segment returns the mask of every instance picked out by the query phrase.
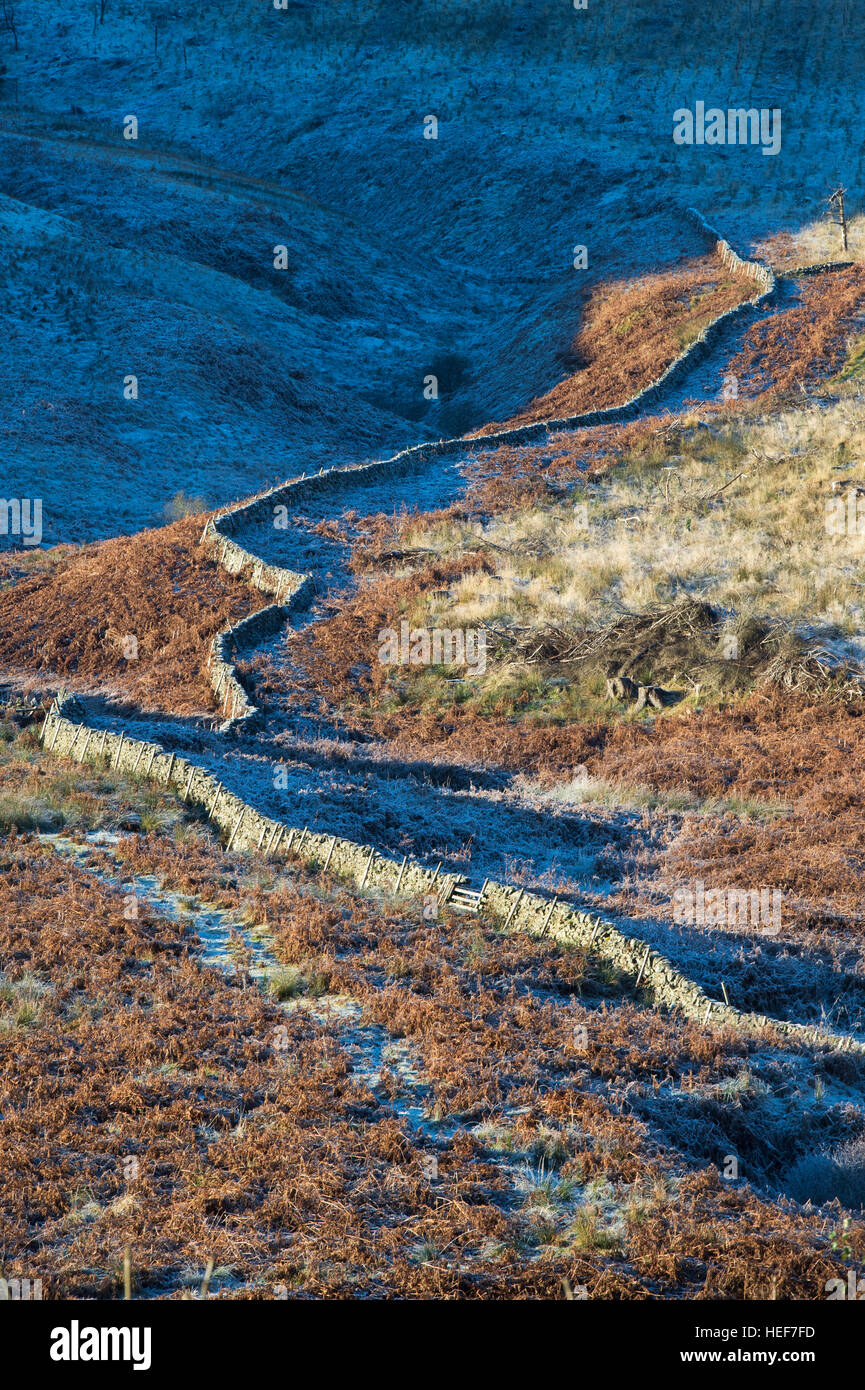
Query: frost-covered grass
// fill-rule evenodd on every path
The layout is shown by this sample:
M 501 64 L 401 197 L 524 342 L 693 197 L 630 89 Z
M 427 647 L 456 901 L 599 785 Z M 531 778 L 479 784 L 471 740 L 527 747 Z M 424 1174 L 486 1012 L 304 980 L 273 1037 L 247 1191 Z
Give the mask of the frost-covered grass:
M 819 200 L 841 173 L 854 188 L 862 155 L 853 120 L 861 80 L 854 56 L 864 17 L 855 9 L 845 23 L 808 0 L 766 0 L 692 14 L 671 0 L 533 8 L 514 0 L 361 7 L 346 0 L 276 10 L 263 0 L 170 8 L 110 0 L 100 25 L 88 0 L 51 7 L 38 0 L 17 0 L 18 49 L 0 35 L 0 171 L 5 327 L 0 369 L 9 415 L 5 471 L 7 493 L 30 497 L 40 483 L 48 539 L 104 536 L 154 523 L 178 489 L 193 487 L 215 505 L 293 472 L 504 419 L 562 380 L 584 290 L 597 280 L 662 267 L 705 250 L 677 208 L 695 203 L 740 242 L 813 223 Z M 696 96 L 725 104 L 781 105 L 784 115 L 783 150 L 773 160 L 750 148 L 682 148 L 672 145 L 672 112 Z M 588 272 L 573 270 L 573 245 L 588 246 Z M 137 142 L 122 138 L 127 114 L 139 120 Z M 272 268 L 276 244 L 288 247 L 288 269 Z M 123 399 L 124 379 L 139 377 L 138 400 Z M 424 397 L 424 377 L 438 376 L 438 400 Z M 423 139 L 426 116 L 438 119 L 438 140 Z
M 729 814 L 748 819 L 771 819 L 785 814 L 787 809 L 783 804 L 749 797 L 701 797 L 685 789 L 661 789 L 642 784 L 629 784 L 590 776 L 585 773 L 551 785 L 534 783 L 529 778 L 517 777 L 514 787 L 550 806 L 562 808 L 587 804 L 632 810 L 686 811 L 709 817 Z
M 865 216 L 856 211 L 851 212 L 848 198 L 847 221 L 848 246 L 844 249 L 840 224 L 826 215 L 811 221 L 800 227 L 793 233 L 782 234 L 767 241 L 757 248 L 758 254 L 763 255 L 782 270 L 850 259 L 856 261 L 865 260 Z
M 179 828 L 182 820 L 188 817 L 176 797 L 141 779 L 113 772 L 106 766 L 82 766 L 74 761 L 49 755 L 39 745 L 32 725 L 13 740 L 0 740 L 0 835 L 35 830 L 54 832 L 64 828 L 89 829 L 115 829 L 124 824 L 155 830 Z

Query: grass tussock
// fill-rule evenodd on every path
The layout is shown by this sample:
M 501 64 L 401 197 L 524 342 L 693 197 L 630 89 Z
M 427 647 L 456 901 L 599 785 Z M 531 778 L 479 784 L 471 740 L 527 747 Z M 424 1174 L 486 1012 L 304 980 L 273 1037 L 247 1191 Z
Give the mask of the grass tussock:
M 793 1166 L 784 1182 L 785 1190 L 798 1201 L 823 1205 L 837 1199 L 846 1207 L 856 1209 L 865 1208 L 865 1141 L 857 1139 L 838 1146 L 831 1150 L 803 1155 Z
M 848 217 L 848 249 L 843 249 L 840 227 L 825 217 L 806 224 L 796 232 L 781 232 L 759 243 L 754 252 L 755 256 L 770 263 L 775 269 L 783 273 L 801 267 L 846 260 L 865 261 L 865 215 L 856 213 Z
M 183 821 L 192 814 L 174 795 L 140 778 L 113 771 L 108 765 L 83 764 L 43 752 L 34 728 L 30 727 L 12 741 L 0 741 L 0 834 L 34 831 L 117 829 L 134 824 L 146 829 L 181 828 Z

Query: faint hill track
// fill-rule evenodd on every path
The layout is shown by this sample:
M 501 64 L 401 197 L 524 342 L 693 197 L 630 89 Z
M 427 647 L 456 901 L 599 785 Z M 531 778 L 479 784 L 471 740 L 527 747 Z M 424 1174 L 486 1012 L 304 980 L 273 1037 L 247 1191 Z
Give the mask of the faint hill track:
M 300 204 L 314 209 L 341 223 L 357 225 L 344 211 L 324 204 L 312 197 L 273 181 L 210 165 L 188 156 L 142 145 L 136 140 L 119 139 L 115 142 L 99 139 L 92 135 L 67 126 L 59 135 L 56 125 L 38 124 L 39 114 L 26 113 L 27 126 L 22 129 L 19 117 L 11 124 L 7 115 L 0 114 L 0 137 L 25 142 L 32 141 L 50 146 L 52 152 L 68 159 L 85 159 L 88 163 L 97 162 L 116 167 L 119 161 L 126 161 L 143 172 L 156 175 L 169 182 L 199 187 L 209 192 L 218 192 L 247 201 L 259 200 L 263 206 L 272 207 L 281 203 Z

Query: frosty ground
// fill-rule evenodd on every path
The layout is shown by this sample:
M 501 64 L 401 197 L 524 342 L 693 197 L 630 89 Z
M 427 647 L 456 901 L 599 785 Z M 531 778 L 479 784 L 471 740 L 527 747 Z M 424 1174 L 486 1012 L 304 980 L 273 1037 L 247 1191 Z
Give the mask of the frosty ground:
M 505 933 L 501 922 L 348 891 L 313 865 L 230 853 L 204 819 L 146 780 L 50 758 L 30 727 L 0 729 L 0 1021 L 4 1277 L 43 1275 L 48 1296 L 119 1297 L 130 1261 L 138 1297 L 514 1297 L 815 1298 L 864 1257 L 862 1060 L 842 1044 L 863 1042 L 861 711 L 849 681 L 798 687 L 811 647 L 772 686 L 757 658 L 732 692 L 694 680 L 671 709 L 612 709 L 590 679 L 494 654 L 489 693 L 440 671 L 403 690 L 369 677 L 378 610 L 391 619 L 428 598 L 444 622 L 468 610 L 542 629 L 595 560 L 576 544 L 550 557 L 541 544 L 588 490 L 623 547 L 597 605 L 608 623 L 623 576 L 654 605 L 678 595 L 716 604 L 722 620 L 779 618 L 834 657 L 861 661 L 860 536 L 821 544 L 824 498 L 859 487 L 863 222 L 852 221 L 848 269 L 782 278 L 770 303 L 743 311 L 640 418 L 618 430 L 555 432 L 538 446 L 497 449 L 476 438 L 394 482 L 353 475 L 279 527 L 266 517 L 236 535 L 254 556 L 312 576 L 312 592 L 277 635 L 235 654 L 264 726 L 227 739 L 206 674 L 210 638 L 263 600 L 197 545 L 206 514 L 283 479 L 538 412 L 551 392 L 609 392 L 596 363 L 652 345 L 650 364 L 692 342 L 707 300 L 732 290 L 686 209 L 694 206 L 738 246 L 788 272 L 839 256 L 837 230 L 820 218 L 827 191 L 862 174 L 854 115 L 862 77 L 849 58 L 865 27 L 850 6 L 747 0 L 695 20 L 677 4 L 501 5 L 214 4 L 189 12 L 108 0 L 103 22 L 83 0 L 55 9 L 19 0 L 0 75 L 0 202 L 5 495 L 44 499 L 44 551 L 2 556 L 3 687 L 16 693 L 78 691 L 90 724 L 152 739 L 214 771 L 225 787 L 268 815 L 465 873 L 564 896 L 661 951 L 714 999 L 834 1031 L 839 1043 L 813 1047 L 662 1013 L 646 989 L 590 952 Z M 782 150 L 678 148 L 672 113 L 699 95 L 708 104 L 784 108 Z M 694 881 L 784 891 L 783 934 L 675 922 L 674 889 Z M 703 529 L 713 540 L 702 572 L 684 562 Z M 578 337 L 599 307 L 605 342 Z M 141 639 L 135 666 L 118 654 L 130 631 Z M 786 543 L 787 574 L 760 568 Z M 766 494 L 735 492 L 757 473 Z

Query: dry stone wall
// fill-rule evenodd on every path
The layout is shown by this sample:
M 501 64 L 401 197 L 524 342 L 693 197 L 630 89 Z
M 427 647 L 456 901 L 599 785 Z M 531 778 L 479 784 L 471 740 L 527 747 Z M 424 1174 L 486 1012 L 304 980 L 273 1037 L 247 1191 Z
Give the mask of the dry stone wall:
M 341 487 L 348 472 L 377 477 L 403 477 L 430 459 L 508 443 L 528 443 L 546 438 L 551 432 L 624 421 L 655 401 L 693 362 L 708 351 L 715 338 L 735 317 L 766 300 L 777 288 L 773 271 L 759 262 L 742 259 L 696 210 L 688 209 L 686 215 L 710 242 L 723 264 L 735 274 L 753 281 L 759 291 L 755 297 L 726 311 L 705 328 L 693 343 L 684 349 L 659 378 L 623 405 L 513 428 L 481 436 L 468 436 L 411 446 L 386 459 L 344 468 L 333 468 L 282 483 L 209 521 L 201 539 L 207 550 L 228 573 L 243 578 L 263 592 L 276 596 L 274 605 L 214 639 L 210 664 L 212 686 L 227 717 L 220 730 L 228 735 L 260 726 L 261 715 L 239 680 L 229 652 L 232 646 L 275 631 L 287 614 L 280 615 L 279 605 L 299 602 L 309 593 L 310 581 L 305 575 L 267 563 L 235 541 L 233 534 L 251 522 L 273 521 L 275 507 L 298 503 L 305 497 Z
M 246 508 L 237 508 L 236 512 L 208 521 L 200 541 L 221 567 L 234 576 L 241 577 L 261 592 L 275 595 L 276 601 L 218 634 L 212 641 L 209 659 L 210 681 L 221 710 L 228 716 L 220 728 L 221 733 L 232 734 L 261 727 L 262 712 L 252 701 L 237 675 L 234 657 L 237 647 L 255 643 L 279 630 L 289 617 L 292 603 L 303 599 L 311 589 L 311 582 L 306 576 L 268 564 L 238 544 L 227 532 L 237 524 L 233 517 Z
M 210 772 L 154 743 L 90 727 L 79 718 L 81 707 L 74 699 L 54 703 L 40 734 L 47 750 L 86 762 L 104 762 L 120 771 L 151 779 L 177 792 L 186 803 L 200 807 L 224 835 L 227 849 L 260 853 L 277 860 L 292 857 L 317 866 L 357 889 L 419 900 L 432 893 L 444 904 L 463 875 L 442 875 L 404 857 L 401 863 L 365 845 L 270 819 L 227 790 Z M 310 577 L 266 562 L 239 544 L 232 534 L 251 521 L 273 517 L 274 509 L 319 491 L 340 488 L 348 471 L 399 477 L 430 458 L 508 442 L 530 442 L 558 430 L 627 419 L 653 400 L 679 371 L 707 346 L 711 335 L 747 305 L 738 305 L 719 317 L 657 380 L 625 405 L 473 438 L 445 440 L 410 447 L 387 459 L 290 480 L 208 521 L 201 541 L 221 566 L 276 600 L 213 639 L 210 657 L 210 679 L 227 719 L 220 729 L 227 734 L 256 726 L 262 718 L 236 674 L 235 649 L 277 631 L 311 589 Z M 676 971 L 672 963 L 645 942 L 625 935 L 600 916 L 489 879 L 482 890 L 482 905 L 508 929 L 595 951 L 651 995 L 656 1004 L 703 1022 L 779 1034 L 799 1043 L 865 1052 L 865 1044 L 804 1026 L 743 1012 L 708 997 L 700 987 Z M 711 240 L 724 265 L 754 281 L 760 292 L 751 303 L 759 303 L 775 290 L 775 277 L 766 266 L 742 260 L 697 212 L 688 213 Z
M 696 209 L 687 209 L 687 215 L 692 222 L 713 244 L 715 253 L 726 267 L 737 275 L 754 280 L 760 288 L 761 293 L 755 302 L 759 302 L 776 289 L 776 278 L 771 268 L 758 261 L 745 260 L 738 255 L 732 247 L 706 220 Z
M 444 904 L 463 875 L 441 874 L 404 857 L 399 862 L 369 846 L 269 818 L 223 787 L 213 774 L 154 743 L 94 728 L 71 716 L 82 708 L 76 700 L 54 703 L 40 733 L 47 750 L 82 762 L 103 763 L 121 772 L 149 779 L 176 792 L 187 804 L 198 806 L 223 833 L 227 849 L 259 853 L 276 860 L 292 858 L 321 869 L 359 891 L 401 896 L 418 902 L 432 893 Z M 786 1038 L 795 1043 L 865 1053 L 865 1043 L 802 1025 L 747 1013 L 710 998 L 697 984 L 681 974 L 666 957 L 638 938 L 629 937 L 599 915 L 488 879 L 481 893 L 482 909 L 500 921 L 504 930 L 522 932 L 595 952 L 649 993 L 656 1005 L 699 1021 Z

